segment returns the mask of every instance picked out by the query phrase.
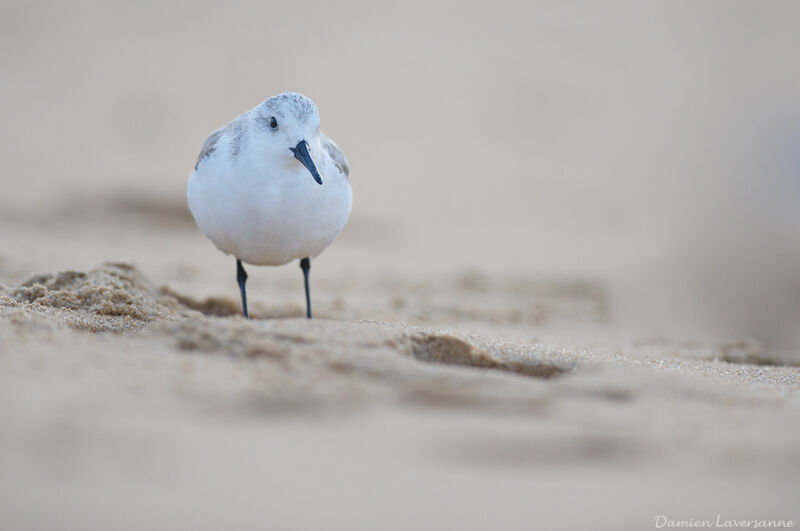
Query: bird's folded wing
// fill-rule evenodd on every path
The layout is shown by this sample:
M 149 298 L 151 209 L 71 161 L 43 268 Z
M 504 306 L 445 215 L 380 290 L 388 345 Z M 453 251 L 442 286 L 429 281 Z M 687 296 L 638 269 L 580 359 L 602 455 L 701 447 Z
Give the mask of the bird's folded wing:
M 215 151 L 217 142 L 222 135 L 224 130 L 224 127 L 213 131 L 210 136 L 207 138 L 202 147 L 195 166 L 196 170 L 202 160 Z
M 320 132 L 320 138 L 323 147 L 343 174 L 349 178 L 349 164 L 342 150 L 328 137 L 324 133 Z

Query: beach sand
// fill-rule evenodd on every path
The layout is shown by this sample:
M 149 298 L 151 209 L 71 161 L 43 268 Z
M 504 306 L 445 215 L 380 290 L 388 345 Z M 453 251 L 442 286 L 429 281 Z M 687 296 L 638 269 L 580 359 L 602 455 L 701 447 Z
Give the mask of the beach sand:
M 513 5 L 495 11 L 435 4 L 388 9 L 310 5 L 308 17 L 282 5 L 193 6 L 55 4 L 2 6 L 0 107 L 8 125 L 1 134 L 0 255 L 0 529 L 651 529 L 660 515 L 672 520 L 800 520 L 800 338 L 798 334 L 800 246 L 792 161 L 781 157 L 800 103 L 800 82 L 789 53 L 799 46 L 795 10 L 720 5 L 605 8 Z M 289 89 L 307 93 L 320 107 L 324 130 L 347 152 L 352 168 L 354 211 L 341 237 L 311 265 L 314 320 L 305 320 L 300 267 L 248 268 L 252 321 L 241 318 L 234 260 L 217 251 L 194 224 L 185 203 L 185 183 L 206 134 L 269 95 Z

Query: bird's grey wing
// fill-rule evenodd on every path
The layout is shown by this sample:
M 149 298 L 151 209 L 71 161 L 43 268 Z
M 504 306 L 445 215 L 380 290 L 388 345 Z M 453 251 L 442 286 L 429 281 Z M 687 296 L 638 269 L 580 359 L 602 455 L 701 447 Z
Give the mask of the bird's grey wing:
M 201 161 L 215 151 L 217 142 L 222 135 L 225 127 L 218 129 L 211 133 L 204 143 L 202 147 L 195 166 L 196 170 Z
M 342 150 L 328 137 L 324 133 L 320 132 L 320 138 L 323 147 L 343 174 L 349 178 L 349 164 Z

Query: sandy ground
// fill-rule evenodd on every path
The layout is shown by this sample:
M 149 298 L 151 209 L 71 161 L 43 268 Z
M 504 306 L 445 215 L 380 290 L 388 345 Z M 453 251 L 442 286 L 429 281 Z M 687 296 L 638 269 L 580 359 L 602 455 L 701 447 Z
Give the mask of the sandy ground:
M 127 5 L 4 3 L 0 8 L 0 109 L 4 118 L 0 204 L 0 529 L 651 529 L 658 514 L 673 520 L 800 520 L 800 276 L 797 158 L 800 81 L 793 50 L 800 49 L 796 6 L 707 4 L 507 5 L 489 11 L 479 6 L 429 3 L 389 9 L 365 4 L 293 6 L 267 3 Z M 249 269 L 252 322 L 240 318 L 233 259 L 218 252 L 197 229 L 185 205 L 185 182 L 207 133 L 275 92 L 299 89 L 317 101 L 325 130 L 346 151 L 352 166 L 354 213 L 339 240 L 312 264 L 315 320 L 303 320 L 302 274 L 296 265 Z

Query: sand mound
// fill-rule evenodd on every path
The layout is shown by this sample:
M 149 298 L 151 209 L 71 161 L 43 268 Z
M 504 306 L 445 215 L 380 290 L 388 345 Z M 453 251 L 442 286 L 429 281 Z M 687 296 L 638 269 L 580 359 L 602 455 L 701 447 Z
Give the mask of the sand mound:
M 54 275 L 46 274 L 33 276 L 18 287 L 0 287 L 0 306 L 6 312 L 18 312 L 38 314 L 46 318 L 65 322 L 73 328 L 100 331 L 120 332 L 138 329 L 160 320 L 178 318 L 183 309 L 175 299 L 161 293 L 132 264 L 114 263 L 106 263 L 89 272 L 67 271 Z
M 424 333 L 418 333 L 410 336 L 411 353 L 416 359 L 428 362 L 502 370 L 535 377 L 547 378 L 559 375 L 568 370 L 567 366 L 533 360 L 522 362 L 501 359 L 487 351 L 476 347 L 458 338 L 448 335 Z
M 240 319 L 212 319 L 198 317 L 165 326 L 163 330 L 168 342 L 172 342 L 179 350 L 221 354 L 245 358 L 264 357 L 285 362 L 285 366 L 313 365 L 340 373 L 361 372 L 377 376 L 403 377 L 413 371 L 429 372 L 424 365 L 460 366 L 511 372 L 529 376 L 548 378 L 570 370 L 571 366 L 564 360 L 542 360 L 530 355 L 524 360 L 510 360 L 510 354 L 501 349 L 495 352 L 452 335 L 406 328 L 384 323 L 294 319 L 247 321 Z M 423 366 L 415 361 L 426 362 Z
M 232 300 L 213 298 L 200 301 L 173 291 L 167 287 L 157 288 L 132 264 L 106 263 L 88 272 L 68 271 L 34 276 L 16 287 L 0 287 L 0 301 L 5 314 L 16 313 L 62 323 L 79 330 L 125 332 L 163 323 L 156 335 L 179 350 L 222 354 L 239 358 L 261 357 L 282 360 L 295 366 L 314 366 L 337 372 L 360 372 L 402 379 L 423 370 L 417 361 L 446 366 L 458 366 L 497 370 L 544 378 L 560 374 L 570 369 L 568 362 L 545 362 L 528 352 L 521 358 L 496 345 L 486 348 L 449 334 L 385 323 L 292 319 L 246 320 L 239 318 L 239 308 Z

